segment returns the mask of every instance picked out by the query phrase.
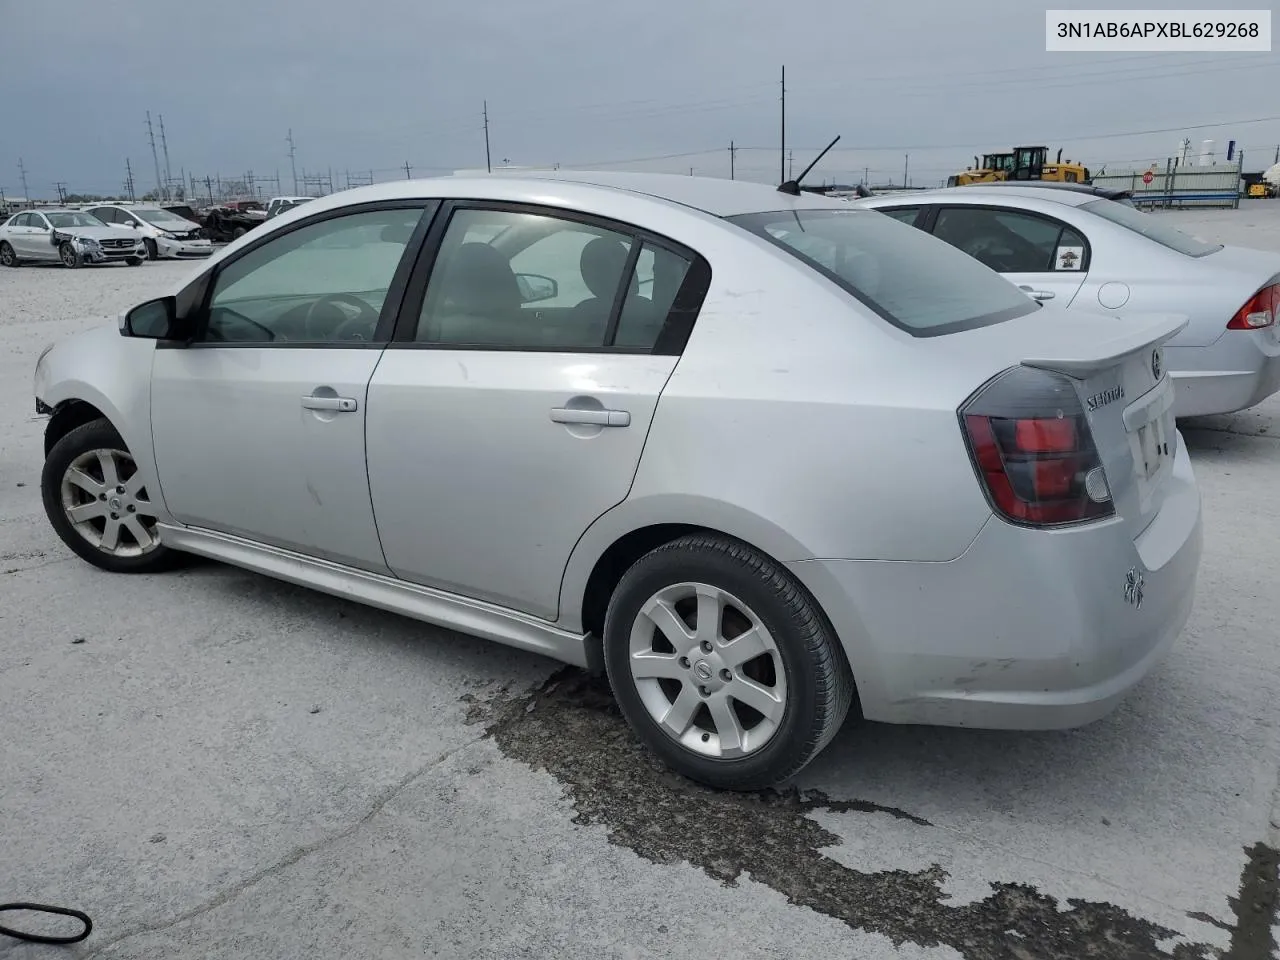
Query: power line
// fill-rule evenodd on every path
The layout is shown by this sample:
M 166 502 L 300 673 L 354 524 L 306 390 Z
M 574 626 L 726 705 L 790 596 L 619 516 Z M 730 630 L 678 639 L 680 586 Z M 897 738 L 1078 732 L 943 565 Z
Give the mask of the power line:
M 298 195 L 298 182 L 295 157 L 295 145 L 292 136 L 292 131 L 290 127 L 286 139 L 289 145 L 289 155 L 291 163 L 291 168 L 293 184 L 293 191 L 295 196 Z
M 157 192 L 157 199 L 162 189 L 162 181 L 158 156 L 156 149 L 154 134 L 149 109 L 146 113 L 146 121 L 151 150 L 155 169 Z
M 485 142 L 486 166 L 487 172 L 491 172 L 490 140 L 489 139 L 489 120 L 487 112 L 487 99 L 483 103 L 484 140 Z

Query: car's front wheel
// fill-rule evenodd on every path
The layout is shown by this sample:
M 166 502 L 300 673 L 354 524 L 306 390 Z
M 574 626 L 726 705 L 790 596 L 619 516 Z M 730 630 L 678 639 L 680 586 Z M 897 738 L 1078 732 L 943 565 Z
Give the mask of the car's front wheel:
M 153 501 L 134 460 L 117 431 L 107 420 L 101 419 L 74 428 L 54 445 L 45 462 L 41 479 L 43 503 L 52 527 L 65 544 L 86 561 L 111 572 L 153 572 L 172 567 L 181 556 L 160 543 L 156 526 L 157 518 Z
M 130 266 L 140 266 L 144 262 L 144 258 L 140 257 L 129 257 L 126 262 Z
M 82 262 L 82 258 L 70 242 L 65 242 L 60 245 L 59 252 L 60 259 L 64 266 L 71 268 L 77 268 L 81 266 Z
M 158 245 L 154 239 L 147 237 L 143 241 L 148 259 L 153 261 L 158 259 Z
M 615 590 L 606 617 L 604 649 L 608 677 L 623 714 L 641 739 L 672 768 L 694 780 L 719 788 L 746 790 L 775 786 L 793 777 L 827 745 L 843 723 L 853 699 L 853 678 L 839 641 L 816 603 L 782 566 L 739 541 L 712 535 L 689 535 L 655 549 L 631 566 Z
M 19 261 L 14 250 L 10 244 L 7 242 L 0 242 L 0 265 L 7 267 L 15 267 L 19 266 Z

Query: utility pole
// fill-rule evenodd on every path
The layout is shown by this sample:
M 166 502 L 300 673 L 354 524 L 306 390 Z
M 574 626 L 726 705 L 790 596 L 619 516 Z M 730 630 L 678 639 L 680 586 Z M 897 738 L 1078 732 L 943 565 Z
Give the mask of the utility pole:
M 32 206 L 27 180 L 25 167 L 22 158 L 19 157 L 18 163 L 24 196 L 24 201 L 28 206 Z
M 296 150 L 291 129 L 290 127 L 286 140 L 289 145 L 289 155 L 291 163 L 291 168 L 293 184 L 293 195 L 298 196 L 298 185 L 295 154 Z
M 163 116 L 159 115 L 158 119 L 160 128 L 161 140 L 164 158 L 165 185 L 164 190 L 164 197 L 167 201 L 170 197 L 171 169 L 163 120 Z
M 1274 163 L 1280 164 L 1280 145 L 1276 146 L 1275 158 Z
M 908 181 L 908 174 L 909 154 L 904 154 L 904 172 L 903 187 L 906 188 Z
M 736 148 L 732 139 L 729 147 L 730 165 L 730 176 L 731 180 L 736 178 L 735 175 L 735 168 Z
M 212 206 L 213 202 L 213 182 L 210 176 L 206 175 L 205 181 L 210 205 Z
M 135 201 L 134 179 L 129 158 L 126 158 L 126 190 L 130 201 Z
M 487 172 L 491 172 L 491 161 L 489 131 L 489 122 L 487 112 L 487 99 L 483 101 L 483 109 L 484 131 Z
M 157 199 L 159 199 L 162 186 L 162 181 L 158 156 L 156 149 L 154 132 L 149 111 L 146 111 L 146 122 L 155 171 L 157 190 Z
M 780 182 L 785 182 L 786 178 L 786 117 L 785 100 L 786 96 L 785 73 L 785 64 L 781 72 L 781 129 L 780 152 Z
M 864 172 L 863 185 L 869 187 L 869 167 L 864 167 Z
M 65 182 L 55 182 L 55 188 L 59 197 L 59 203 L 64 205 L 66 202 Z
M 411 179 L 411 165 L 407 160 L 403 167 L 406 173 L 406 180 Z

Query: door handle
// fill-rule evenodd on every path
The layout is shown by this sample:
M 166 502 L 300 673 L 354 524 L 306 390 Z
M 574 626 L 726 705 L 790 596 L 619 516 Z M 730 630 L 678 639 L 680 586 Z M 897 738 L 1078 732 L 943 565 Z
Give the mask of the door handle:
M 1033 299 L 1039 302 L 1043 302 L 1049 300 L 1054 299 L 1055 293 L 1051 291 L 1041 290 L 1036 290 L 1028 285 L 1020 285 L 1019 288 L 1025 292 Z
M 613 427 L 625 427 L 630 425 L 630 415 L 628 411 L 620 410 L 572 408 L 552 408 L 550 415 L 553 422 L 568 424 L 590 424 Z
M 303 409 L 345 412 L 352 412 L 357 410 L 357 402 L 354 398 L 336 397 L 304 396 L 301 400 Z

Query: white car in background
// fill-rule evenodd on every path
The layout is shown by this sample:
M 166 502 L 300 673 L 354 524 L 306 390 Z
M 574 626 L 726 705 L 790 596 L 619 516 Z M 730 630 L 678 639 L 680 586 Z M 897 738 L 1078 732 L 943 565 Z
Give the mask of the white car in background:
M 302 196 L 284 196 L 270 198 L 266 212 L 266 219 L 271 219 L 303 203 L 308 202 L 315 198 Z
M 170 211 L 157 206 L 113 204 L 103 204 L 86 208 L 88 212 L 109 224 L 116 224 L 133 230 L 143 239 L 149 259 L 201 259 L 211 256 L 214 249 L 210 240 L 205 238 L 200 224 L 188 220 Z
M 1177 230 L 1167 218 L 1097 195 L 1087 187 L 1072 189 L 998 184 L 976 185 L 850 201 L 852 206 L 874 209 L 943 239 L 1014 282 L 1030 297 L 1076 310 L 1113 312 L 1121 317 L 1150 312 L 1173 312 L 1189 316 L 1188 326 L 1165 346 L 1165 361 L 1176 385 L 1176 416 L 1230 413 L 1253 406 L 1280 390 L 1280 254 L 1208 243 Z
M 233 243 L 178 287 L 43 352 L 35 366 L 36 411 L 46 414 L 42 498 L 53 530 L 84 560 L 115 573 L 157 572 L 190 552 L 583 666 L 601 666 L 637 735 L 678 772 L 719 787 L 753 789 L 789 779 L 830 742 L 850 710 L 877 721 L 1024 728 L 1077 726 L 1106 714 L 1168 651 L 1190 614 L 1201 552 L 1201 502 L 1190 459 L 1172 420 L 1173 387 L 1160 362 L 1162 345 L 1187 323 L 1169 315 L 1127 322 L 1035 303 L 981 264 L 921 232 L 842 202 L 736 180 L 568 172 L 393 182 L 319 198 Z
M 89 263 L 124 262 L 132 266 L 140 265 L 147 255 L 140 239 L 130 230 L 116 226 L 109 226 L 87 212 L 65 209 L 45 209 L 14 214 L 0 228 L 0 265 L 14 267 L 33 262 L 60 262 L 71 269 Z

